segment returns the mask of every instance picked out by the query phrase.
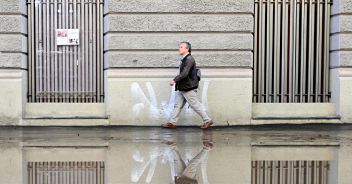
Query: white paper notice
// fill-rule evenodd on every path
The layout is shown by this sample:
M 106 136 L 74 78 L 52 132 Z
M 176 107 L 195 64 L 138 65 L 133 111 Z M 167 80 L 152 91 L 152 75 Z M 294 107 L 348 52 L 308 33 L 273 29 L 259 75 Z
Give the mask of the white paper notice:
M 79 45 L 79 29 L 56 29 L 56 41 L 57 45 Z

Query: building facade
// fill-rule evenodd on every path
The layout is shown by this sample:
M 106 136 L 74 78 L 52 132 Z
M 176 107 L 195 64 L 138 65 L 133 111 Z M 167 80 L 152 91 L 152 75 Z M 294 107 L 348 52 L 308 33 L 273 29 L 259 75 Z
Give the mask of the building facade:
M 173 108 L 175 90 L 167 82 L 176 75 L 181 57 L 176 53 L 179 41 L 188 41 L 192 43 L 192 52 L 203 75 L 198 93 L 201 100 L 218 125 L 247 125 L 281 123 L 352 123 L 352 0 L 309 0 L 305 1 L 293 0 L 280 1 L 252 0 L 203 0 L 199 1 L 143 0 L 132 1 L 124 0 L 0 0 L 0 125 L 42 126 L 59 125 L 116 125 L 157 126 L 167 120 Z M 198 125 L 201 121 L 190 108 L 186 107 L 180 120 L 180 125 Z

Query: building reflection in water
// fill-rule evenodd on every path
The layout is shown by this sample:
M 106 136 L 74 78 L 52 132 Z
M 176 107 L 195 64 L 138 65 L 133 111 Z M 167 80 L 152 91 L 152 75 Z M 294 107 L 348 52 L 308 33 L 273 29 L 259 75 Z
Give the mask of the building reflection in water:
M 342 129 L 326 127 L 318 129 L 314 127 L 302 129 L 298 128 L 291 130 L 275 130 L 259 128 L 234 128 L 203 130 L 191 128 L 182 128 L 175 130 L 166 130 L 158 128 L 33 128 L 4 128 L 0 130 L 0 184 L 143 184 L 147 183 L 156 184 L 298 184 L 352 184 L 352 131 L 352 127 L 347 126 Z
M 147 176 L 145 180 L 146 183 L 151 183 L 156 168 L 160 159 L 163 164 L 168 163 L 171 175 L 170 179 L 177 184 L 183 184 L 190 183 L 188 184 L 198 183 L 197 175 L 197 171 L 200 166 L 202 180 L 204 184 L 208 184 L 209 183 L 207 175 L 207 165 L 208 153 L 213 149 L 214 145 L 212 139 L 212 131 L 202 131 L 202 137 L 200 141 L 202 147 L 198 153 L 193 158 L 189 159 L 185 159 L 187 156 L 183 157 L 180 149 L 177 142 L 166 140 L 162 142 L 168 147 L 162 147 L 161 151 L 156 147 L 152 148 L 147 160 L 141 155 L 139 149 L 133 155 L 133 159 L 136 163 L 135 167 L 132 171 L 131 176 L 131 181 L 136 183 L 140 182 L 141 176 L 147 171 Z M 190 154 L 191 153 L 187 153 L 189 158 Z M 186 149 L 185 152 L 190 151 Z

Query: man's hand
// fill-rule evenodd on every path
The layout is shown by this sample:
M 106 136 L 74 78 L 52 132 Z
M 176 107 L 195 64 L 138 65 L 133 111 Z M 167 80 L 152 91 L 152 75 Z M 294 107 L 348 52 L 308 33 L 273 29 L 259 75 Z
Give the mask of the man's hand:
M 175 82 L 174 80 L 170 80 L 169 82 L 170 86 L 172 86 L 176 83 Z

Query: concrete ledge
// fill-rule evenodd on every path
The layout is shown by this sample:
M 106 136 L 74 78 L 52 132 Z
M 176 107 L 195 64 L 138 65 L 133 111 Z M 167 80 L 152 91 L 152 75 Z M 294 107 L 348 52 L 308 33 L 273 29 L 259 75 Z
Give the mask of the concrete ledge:
M 202 49 L 211 50 L 247 50 L 251 51 L 253 48 L 253 35 L 249 33 L 111 33 L 104 36 L 105 51 L 116 50 L 171 50 L 173 51 L 177 49 L 179 42 L 184 41 L 189 41 L 192 45 L 192 50 L 195 51 Z
M 344 13 L 352 13 L 352 1 L 350 0 L 334 0 L 332 5 L 331 14 L 334 15 Z
M 24 157 L 24 161 L 40 162 L 47 161 L 103 161 L 106 159 L 105 157 L 107 149 L 99 147 L 95 148 L 82 148 L 78 149 L 74 148 L 33 148 L 26 148 L 25 146 L 23 156 Z
M 352 65 L 352 59 L 351 61 L 352 55 L 352 49 L 351 51 L 337 50 L 339 51 L 334 51 L 330 52 L 330 66 L 333 67 L 351 67 Z
M 276 118 L 285 117 L 292 117 L 303 118 L 317 117 L 321 117 L 325 119 L 324 117 L 335 117 L 337 114 L 335 108 L 335 104 L 331 103 L 253 103 L 252 106 L 253 111 L 252 113 L 252 117 L 255 118 L 259 117 L 263 118 L 268 117 L 278 117 Z
M 180 57 L 175 49 L 175 51 L 110 51 L 104 54 L 105 61 L 104 59 L 106 69 L 107 68 L 112 67 L 136 67 L 140 68 L 149 67 L 155 67 L 159 68 L 166 67 L 178 67 L 181 58 Z M 204 67 L 252 67 L 253 59 L 253 53 L 250 51 L 197 51 L 193 53 L 193 55 L 197 63 L 197 66 Z
M 303 149 L 297 145 L 295 148 L 295 146 L 273 147 L 256 147 L 252 148 L 252 160 L 334 160 L 335 156 L 337 152 L 337 147 L 326 146 L 326 147 L 306 147 Z M 324 146 L 324 144 L 320 145 Z M 311 156 L 314 155 L 313 157 Z
M 1 0 L 0 3 L 0 14 L 20 14 L 20 13 L 25 15 L 27 14 L 26 7 L 26 2 L 28 1 L 20 0 Z
M 177 73 L 179 69 L 108 69 L 107 74 L 108 78 L 122 78 L 120 79 L 133 78 L 170 78 L 174 77 Z M 202 73 L 202 77 L 207 78 L 251 78 L 253 72 L 249 69 L 213 69 L 203 68 L 205 69 L 201 69 Z
M 258 120 L 252 119 L 250 124 L 253 125 L 265 125 L 282 124 L 342 124 L 343 122 L 339 119 L 323 119 L 325 118 L 317 119 L 312 119 L 306 118 L 308 119 L 272 119 Z
M 26 53 L 27 51 L 27 37 L 23 35 L 19 34 L 0 34 L 0 52 L 19 52 Z
M 89 117 L 93 119 L 92 117 L 105 117 L 105 104 L 103 103 L 27 103 L 25 106 L 25 117 L 34 117 L 40 118 L 38 117 L 50 118 L 50 117 L 54 118 L 69 119 L 70 117 L 74 118 L 75 117 L 82 117 L 87 116 L 86 120 Z
M 167 16 L 163 14 L 144 15 L 140 15 L 122 14 L 120 15 L 110 14 L 106 17 L 107 19 L 106 27 L 104 30 L 107 32 L 124 32 L 128 31 L 143 32 L 187 32 L 191 31 L 202 32 L 216 31 L 233 32 L 237 31 L 242 32 L 253 32 L 253 15 L 216 15 L 218 14 L 210 15 L 199 15 L 195 14 L 187 15 L 179 14 Z
M 23 73 L 19 70 L 5 69 L 0 67 L 0 79 L 22 79 Z
M 22 126 L 105 126 L 109 125 L 109 121 L 106 119 L 22 119 L 19 125 Z
M 4 53 L 0 51 L 0 68 L 16 68 L 18 69 L 23 68 L 27 68 L 27 55 L 26 55 L 22 53 L 17 52 L 9 53 Z
M 330 51 L 344 50 L 348 50 L 352 51 L 352 32 L 350 33 L 341 33 L 333 34 L 330 38 L 331 47 L 330 45 Z
M 343 14 L 341 15 L 333 16 L 331 19 L 331 33 L 349 32 L 352 32 L 352 13 L 351 15 L 347 14 Z
M 236 13 L 240 12 L 247 13 L 253 13 L 254 7 L 253 9 L 254 4 L 252 1 L 244 0 L 217 0 L 215 4 L 213 0 L 196 0 L 198 1 L 180 0 L 176 1 L 172 0 L 152 0 L 154 1 L 146 0 L 136 0 L 132 1 L 128 0 L 109 0 L 105 12 L 106 13 L 129 12 L 127 13 L 136 12 L 155 12 L 159 13 L 164 12 L 177 12 L 184 13 L 188 12 L 192 13 L 197 12 L 221 12 Z
M 340 68 L 339 71 L 339 77 L 344 78 L 352 78 L 352 68 Z
M 26 34 L 27 32 L 27 26 L 26 18 L 24 18 L 20 15 L 4 15 L 0 16 L 0 33 L 22 33 Z

